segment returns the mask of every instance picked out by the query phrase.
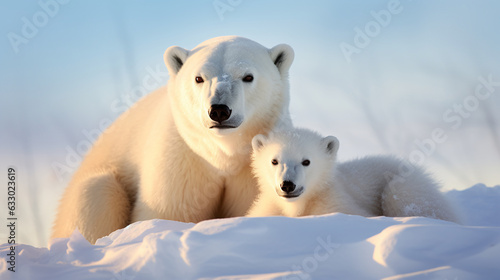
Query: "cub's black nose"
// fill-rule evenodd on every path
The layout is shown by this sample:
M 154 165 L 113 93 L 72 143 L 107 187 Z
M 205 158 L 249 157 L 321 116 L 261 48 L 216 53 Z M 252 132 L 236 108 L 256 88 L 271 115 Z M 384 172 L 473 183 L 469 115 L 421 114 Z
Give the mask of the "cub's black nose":
M 295 185 L 292 181 L 283 181 L 280 187 L 282 191 L 288 194 L 294 191 L 296 186 Z
M 211 119 L 219 123 L 221 123 L 229 118 L 231 114 L 231 109 L 227 106 L 223 104 L 215 104 L 210 107 L 210 108 L 208 112 L 210 119 Z

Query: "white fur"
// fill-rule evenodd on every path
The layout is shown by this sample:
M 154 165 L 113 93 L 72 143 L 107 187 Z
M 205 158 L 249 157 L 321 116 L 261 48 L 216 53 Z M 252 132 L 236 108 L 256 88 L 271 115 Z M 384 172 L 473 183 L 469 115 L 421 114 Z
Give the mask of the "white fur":
M 91 242 L 135 221 L 158 218 L 189 222 L 197 222 L 211 218 L 243 215 L 248 209 L 256 195 L 255 183 L 250 166 L 251 139 L 256 135 L 278 127 L 291 125 L 289 114 L 288 71 L 293 59 L 293 51 L 287 44 L 268 49 L 255 42 L 241 37 L 229 36 L 213 38 L 190 50 L 174 46 L 167 49 L 164 58 L 170 77 L 167 87 L 161 88 L 145 97 L 126 112 L 101 136 L 74 176 L 61 201 L 53 232 L 53 237 L 68 237 L 76 227 Z M 225 129 L 214 128 L 208 112 L 212 104 L 225 104 L 231 109 L 231 115 L 225 123 L 235 128 Z M 253 81 L 247 83 L 242 80 L 245 75 L 253 75 Z M 199 84 L 194 80 L 198 75 L 205 81 Z
M 310 130 L 298 129 L 273 132 L 268 137 L 261 135 L 255 136 L 252 143 L 254 149 L 252 166 L 259 183 L 260 193 L 256 201 L 249 211 L 247 216 L 259 216 L 282 215 L 293 217 L 307 215 L 317 215 L 336 212 L 366 216 L 390 216 L 394 217 L 415 216 L 422 216 L 458 222 L 458 220 L 451 206 L 438 190 L 438 184 L 421 169 L 394 157 L 378 156 L 367 157 L 336 165 L 336 156 L 339 143 L 333 135 L 325 138 Z M 281 183 L 286 180 L 294 182 L 297 189 L 303 188 L 303 192 L 296 198 L 285 198 L 279 195 Z M 302 164 L 305 159 L 311 161 L 307 167 Z M 277 160 L 277 165 L 272 164 L 273 160 Z

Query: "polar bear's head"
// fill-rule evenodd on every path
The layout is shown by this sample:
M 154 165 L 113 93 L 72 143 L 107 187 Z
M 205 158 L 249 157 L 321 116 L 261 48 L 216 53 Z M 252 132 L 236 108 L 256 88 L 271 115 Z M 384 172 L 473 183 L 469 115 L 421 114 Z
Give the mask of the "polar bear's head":
M 315 187 L 320 186 L 322 182 L 327 182 L 335 164 L 339 143 L 337 138 L 333 136 L 323 137 L 316 133 L 310 130 L 297 128 L 297 129 L 271 133 L 269 136 L 257 135 L 253 138 L 252 143 L 253 152 L 252 157 L 252 163 L 253 171 L 258 180 L 262 192 L 270 192 L 274 193 L 288 201 L 295 201 L 300 197 L 304 197 L 315 191 Z
M 174 121 L 181 135 L 191 148 L 216 167 L 224 168 L 223 161 L 237 153 L 249 153 L 251 140 L 254 135 L 266 132 L 281 122 L 290 122 L 288 110 L 289 101 L 288 84 L 288 72 L 294 57 L 293 48 L 283 44 L 268 49 L 251 40 L 234 36 L 214 38 L 204 42 L 191 51 L 174 45 L 166 50 L 164 58 L 170 77 L 168 92 Z

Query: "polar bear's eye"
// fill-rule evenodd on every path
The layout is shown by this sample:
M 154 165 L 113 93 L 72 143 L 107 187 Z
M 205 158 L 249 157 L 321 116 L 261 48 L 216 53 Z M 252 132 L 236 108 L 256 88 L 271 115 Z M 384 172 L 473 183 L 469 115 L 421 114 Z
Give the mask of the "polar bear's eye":
M 245 75 L 247 76 L 243 77 L 242 81 L 245 82 L 252 82 L 254 78 L 253 75 Z
M 309 166 L 310 164 L 310 160 L 307 160 L 307 159 L 303 161 L 302 164 L 304 166 Z
M 278 161 L 275 159 L 274 159 L 270 162 L 274 165 L 278 165 Z
M 195 79 L 196 83 L 203 83 L 204 81 L 202 77 L 200 76 L 196 76 Z

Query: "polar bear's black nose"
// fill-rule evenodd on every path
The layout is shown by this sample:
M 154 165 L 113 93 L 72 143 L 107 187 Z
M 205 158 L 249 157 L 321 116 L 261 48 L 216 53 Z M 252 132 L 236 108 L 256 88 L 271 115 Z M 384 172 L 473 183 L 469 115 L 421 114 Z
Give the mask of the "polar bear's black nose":
M 219 123 L 221 123 L 229 118 L 231 114 L 231 109 L 227 106 L 223 104 L 214 104 L 213 106 L 212 104 L 208 112 L 210 118 L 215 121 Z
M 289 193 L 293 192 L 295 189 L 295 184 L 291 181 L 283 181 L 280 187 L 282 191 L 288 194 Z

